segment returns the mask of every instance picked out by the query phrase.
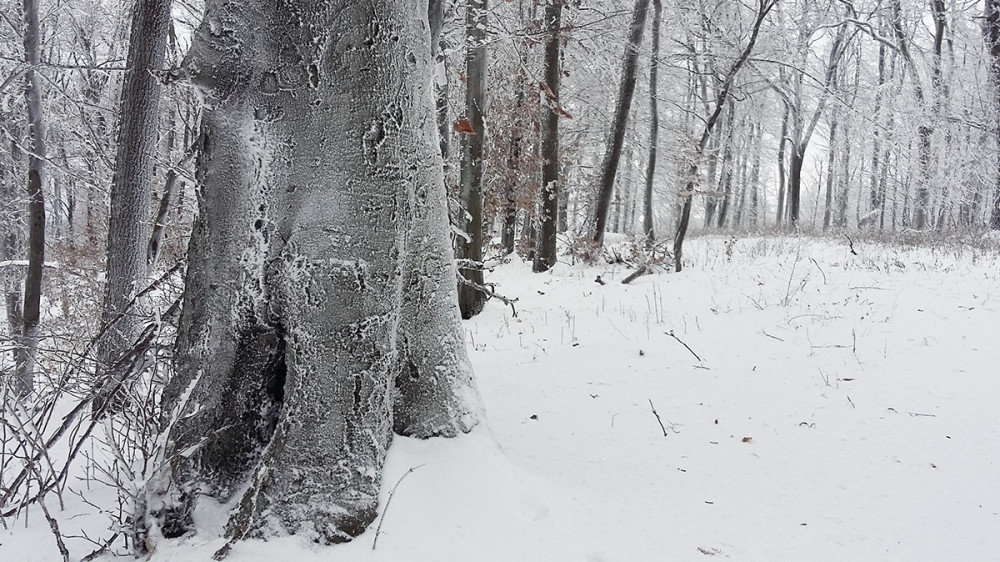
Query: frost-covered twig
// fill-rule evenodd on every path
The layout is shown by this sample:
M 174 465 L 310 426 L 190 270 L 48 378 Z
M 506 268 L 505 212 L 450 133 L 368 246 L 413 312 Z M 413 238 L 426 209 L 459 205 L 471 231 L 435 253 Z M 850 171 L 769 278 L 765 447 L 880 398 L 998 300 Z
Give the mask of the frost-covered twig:
M 392 489 L 388 497 L 378 524 L 373 541 L 372 550 L 375 550 L 381 530 L 387 511 L 397 489 L 405 478 L 410 474 L 425 465 L 423 464 L 411 467 L 401 476 Z
M 456 276 L 460 283 L 471 287 L 485 294 L 490 298 L 496 298 L 500 300 L 511 307 L 513 316 L 517 318 L 517 311 L 513 304 L 519 300 L 516 298 L 509 298 L 499 294 L 489 287 L 483 286 L 460 275 Z

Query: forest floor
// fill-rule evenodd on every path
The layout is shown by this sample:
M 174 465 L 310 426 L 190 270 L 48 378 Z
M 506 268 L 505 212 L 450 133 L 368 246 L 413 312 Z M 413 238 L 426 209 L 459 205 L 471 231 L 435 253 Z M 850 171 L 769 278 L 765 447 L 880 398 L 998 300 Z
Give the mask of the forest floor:
M 926 247 L 854 241 L 853 252 L 846 239 L 801 237 L 699 238 L 690 241 L 682 274 L 660 272 L 620 284 L 632 271 L 623 264 L 588 267 L 563 263 L 540 276 L 519 260 L 487 274 L 500 293 L 517 298 L 516 312 L 494 299 L 481 315 L 465 323 L 467 341 L 488 415 L 488 426 L 455 440 L 396 440 L 390 451 L 383 482 L 383 506 L 394 487 L 374 550 L 375 526 L 351 544 L 322 548 L 295 537 L 239 544 L 228 559 L 234 562 L 274 561 L 516 561 L 809 560 L 994 560 L 1000 547 L 1000 361 L 1000 253 L 954 244 Z M 25 528 L 0 529 L 0 561 L 60 560 L 43 517 L 34 514 Z M 153 561 L 209 560 L 226 514 L 205 509 L 199 515 L 199 535 L 161 545 Z M 57 517 L 65 534 L 107 523 L 93 508 L 72 496 Z M 67 541 L 76 558 L 90 551 L 81 539 Z M 94 490 L 87 499 L 98 504 L 113 497 Z

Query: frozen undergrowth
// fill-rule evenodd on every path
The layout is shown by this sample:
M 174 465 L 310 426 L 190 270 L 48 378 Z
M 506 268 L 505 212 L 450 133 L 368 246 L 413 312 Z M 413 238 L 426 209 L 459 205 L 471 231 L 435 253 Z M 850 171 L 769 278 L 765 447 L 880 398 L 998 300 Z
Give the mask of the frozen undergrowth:
M 618 282 L 631 272 L 622 265 L 589 267 L 560 264 L 550 274 L 532 275 L 529 264 L 511 263 L 491 273 L 500 293 L 518 297 L 516 318 L 509 307 L 491 302 L 483 314 L 463 324 L 491 427 L 452 441 L 396 439 L 386 467 L 382 505 L 398 482 L 374 551 L 375 527 L 351 544 L 323 549 L 295 538 L 239 544 L 229 559 L 239 562 L 281 560 L 325 561 L 700 560 L 708 556 L 741 560 L 989 560 L 1000 547 L 1000 483 L 1000 422 L 994 412 L 1000 400 L 1000 350 L 995 337 L 1000 320 L 1000 258 L 996 252 L 954 245 L 931 248 L 854 241 L 854 256 L 846 239 L 704 237 L 689 243 L 684 273 L 642 276 L 627 286 Z M 44 519 L 37 514 L 0 533 L 0 560 L 56 560 L 59 556 Z M 153 560 L 207 560 L 222 541 L 213 537 L 225 515 L 205 508 L 199 515 L 201 535 L 161 545 Z M 56 515 L 66 535 L 78 527 L 98 528 L 105 522 L 77 498 L 68 497 L 66 510 Z M 113 501 L 113 495 L 94 488 L 87 495 L 91 502 Z M 90 551 L 78 538 L 66 542 L 78 557 Z

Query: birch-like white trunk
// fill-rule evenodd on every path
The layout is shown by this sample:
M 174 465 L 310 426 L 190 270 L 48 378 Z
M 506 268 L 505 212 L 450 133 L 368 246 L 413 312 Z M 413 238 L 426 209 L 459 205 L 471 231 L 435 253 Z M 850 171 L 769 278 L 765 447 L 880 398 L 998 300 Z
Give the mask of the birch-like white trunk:
M 199 167 L 199 214 L 191 240 L 186 297 L 177 347 L 177 374 L 166 393 L 169 469 L 150 483 L 147 510 L 167 538 L 191 529 L 191 511 L 199 494 L 225 501 L 246 488 L 226 532 L 234 541 L 248 534 L 301 533 L 323 542 L 342 542 L 360 534 L 375 517 L 381 469 L 393 432 L 420 437 L 449 436 L 472 429 L 482 415 L 458 320 L 454 267 L 448 237 L 442 165 L 432 95 L 427 5 L 393 0 L 323 2 L 300 0 L 280 5 L 264 0 L 237 3 L 210 1 L 185 67 L 208 97 Z

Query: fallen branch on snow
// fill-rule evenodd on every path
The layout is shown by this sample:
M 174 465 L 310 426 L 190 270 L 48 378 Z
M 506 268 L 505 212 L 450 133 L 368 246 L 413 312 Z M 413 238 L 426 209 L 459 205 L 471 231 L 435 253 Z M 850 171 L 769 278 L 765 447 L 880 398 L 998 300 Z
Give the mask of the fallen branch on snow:
M 391 490 L 384 507 L 373 539 L 372 550 L 375 550 L 385 516 L 391 502 L 398 488 L 404 479 L 410 474 L 423 466 L 423 464 L 411 467 L 399 479 Z

